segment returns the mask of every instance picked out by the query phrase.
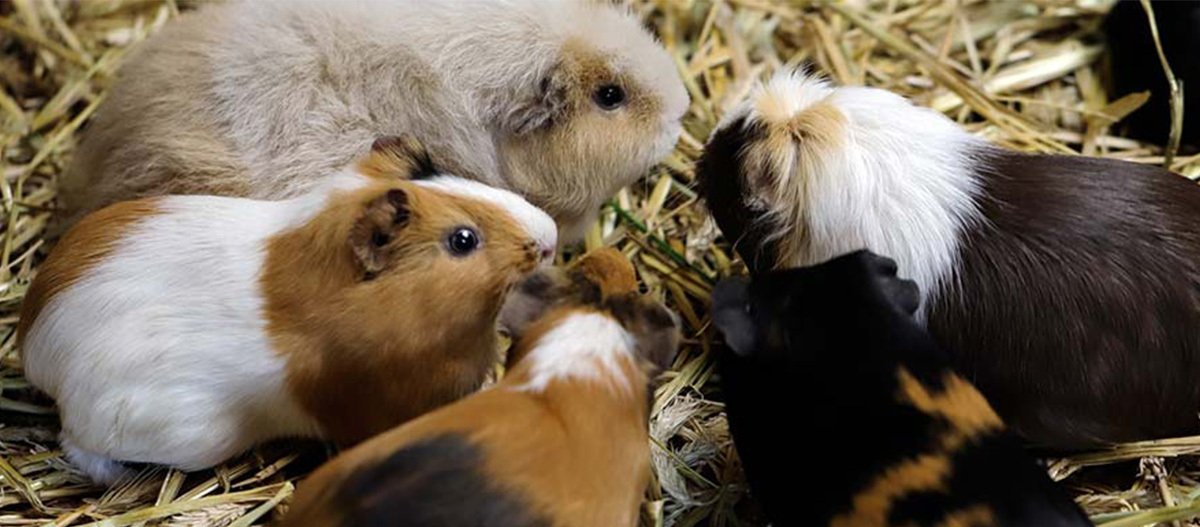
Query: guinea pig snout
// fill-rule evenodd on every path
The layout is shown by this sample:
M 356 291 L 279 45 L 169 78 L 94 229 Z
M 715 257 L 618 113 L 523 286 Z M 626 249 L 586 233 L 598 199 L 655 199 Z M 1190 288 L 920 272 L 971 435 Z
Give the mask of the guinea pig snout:
M 529 258 L 539 266 L 547 266 L 553 263 L 554 257 L 556 253 L 556 248 L 554 245 L 536 241 L 530 241 L 525 244 L 525 251 Z

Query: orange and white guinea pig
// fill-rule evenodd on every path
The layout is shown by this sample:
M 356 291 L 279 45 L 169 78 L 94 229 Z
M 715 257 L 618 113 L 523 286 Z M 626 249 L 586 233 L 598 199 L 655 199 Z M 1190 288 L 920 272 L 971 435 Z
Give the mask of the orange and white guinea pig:
M 283 436 L 324 436 L 346 447 L 476 390 L 498 360 L 495 326 L 501 306 L 515 284 L 553 256 L 557 233 L 553 219 L 513 193 L 437 172 L 418 143 L 404 137 L 378 140 L 369 156 L 306 194 L 276 202 L 205 196 L 170 196 L 118 203 L 88 216 L 69 231 L 42 266 L 26 297 L 18 330 L 26 374 L 31 383 L 57 400 L 63 422 L 62 446 L 68 458 L 98 482 L 111 482 L 126 470 L 120 462 L 149 462 L 193 471 L 215 465 L 260 442 Z
M 545 270 L 528 278 L 505 309 L 505 318 L 519 321 L 517 343 L 509 359 L 509 374 L 498 384 L 378 436 L 337 457 L 300 484 L 297 496 L 282 524 L 287 527 L 361 527 L 385 525 L 524 527 L 633 527 L 649 478 L 648 397 L 652 374 L 672 361 L 679 343 L 679 320 L 659 302 L 638 295 L 633 268 L 617 250 L 593 252 L 571 271 Z

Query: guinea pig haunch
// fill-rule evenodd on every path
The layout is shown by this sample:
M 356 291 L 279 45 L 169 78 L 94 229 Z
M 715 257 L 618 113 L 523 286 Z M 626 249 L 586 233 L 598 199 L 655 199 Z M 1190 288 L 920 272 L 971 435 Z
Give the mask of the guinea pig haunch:
M 628 8 L 591 0 L 293 0 L 216 2 L 184 14 L 131 53 L 86 132 L 61 183 L 61 197 L 74 218 L 116 201 L 167 194 L 206 194 L 267 199 L 289 198 L 302 194 L 365 153 L 376 136 L 411 133 L 427 145 L 434 163 L 451 173 L 517 192 L 557 219 L 566 239 L 581 237 L 605 199 L 643 175 L 670 152 L 679 136 L 689 98 L 672 59 Z
M 978 391 L 949 367 L 949 360 L 912 316 L 919 304 L 919 291 L 913 282 L 897 278 L 895 261 L 861 250 L 812 267 L 762 273 L 751 280 L 726 280 L 713 293 L 713 320 L 731 347 L 716 354 L 731 431 L 753 492 L 776 526 L 883 527 L 909 525 L 995 527 L 1080 527 L 1092 525 L 1086 516 L 1025 452 Z M 782 422 L 803 423 L 798 431 L 786 434 L 779 429 Z M 801 473 L 820 474 L 820 478 L 796 478 Z M 797 506 L 796 496 L 804 496 L 804 506 Z
M 506 377 L 494 386 L 384 433 L 333 459 L 300 484 L 296 498 L 282 525 L 289 527 L 365 527 L 383 525 L 419 525 L 424 527 L 481 526 L 634 527 L 650 473 L 648 423 L 651 376 L 673 358 L 678 344 L 679 321 L 658 302 L 638 295 L 633 266 L 616 250 L 604 249 L 585 256 L 581 263 L 565 274 L 559 269 L 541 271 L 528 279 L 515 295 L 527 297 L 504 308 L 525 311 L 505 318 L 527 322 L 515 328 L 517 336 Z
M 976 139 L 944 116 L 882 89 L 839 87 L 802 74 L 782 74 L 725 117 L 696 169 L 708 203 L 726 236 L 755 270 L 813 264 L 862 247 L 892 256 L 927 294 L 916 316 L 952 355 L 955 368 L 977 385 L 1008 424 L 1031 440 L 1051 447 L 1072 448 L 1190 433 L 1200 430 L 1200 382 L 1200 260 L 1200 189 L 1182 177 L 1152 166 L 1100 158 L 1016 153 Z
M 62 444 L 69 458 L 99 482 L 110 482 L 123 471 L 119 462 L 147 462 L 194 470 L 215 465 L 264 440 L 285 436 L 322 436 L 348 446 L 476 390 L 497 361 L 495 323 L 511 287 L 552 255 L 557 231 L 551 218 L 514 194 L 445 174 L 414 182 L 367 177 L 349 169 L 307 194 L 283 202 L 201 196 L 172 196 L 119 203 L 88 216 L 70 231 L 41 267 L 24 304 L 19 332 L 26 375 L 31 382 L 57 400 L 63 420 Z

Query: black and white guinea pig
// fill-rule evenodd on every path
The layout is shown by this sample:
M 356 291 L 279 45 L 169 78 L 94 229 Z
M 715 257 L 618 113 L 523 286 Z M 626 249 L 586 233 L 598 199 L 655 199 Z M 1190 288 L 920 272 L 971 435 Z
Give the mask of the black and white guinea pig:
M 303 482 L 283 523 L 284 527 L 374 527 L 392 525 L 436 527 L 634 527 L 650 476 L 649 405 L 654 373 L 671 363 L 679 342 L 679 320 L 659 302 L 639 294 L 633 266 L 618 250 L 603 249 L 589 253 L 567 273 L 558 268 L 543 270 L 527 279 L 514 295 L 525 300 L 507 305 L 505 318 L 525 321 L 516 328 L 517 338 L 506 375 L 497 385 L 377 436 L 331 460 Z
M 719 284 L 713 293 L 713 324 L 723 332 L 729 348 L 716 353 L 733 438 L 753 491 L 776 526 L 883 527 L 907 525 L 998 527 L 1080 527 L 1092 525 L 1077 505 L 1038 466 L 974 387 L 950 368 L 949 360 L 912 316 L 920 301 L 915 283 L 897 278 L 895 262 L 863 250 L 815 266 L 762 273 L 749 280 L 731 279 Z M 781 422 L 799 428 L 784 433 Z M 814 478 L 795 477 L 799 474 L 819 474 Z M 804 496 L 804 506 L 798 506 L 796 496 Z
M 760 271 L 813 264 L 862 247 L 889 256 L 927 293 L 916 317 L 946 349 L 953 350 L 954 367 L 977 385 L 1008 424 L 1032 441 L 1050 447 L 1071 448 L 1200 432 L 1200 230 L 1200 189 L 1184 178 L 1155 166 L 1092 157 L 1016 153 L 971 136 L 947 117 L 881 89 L 837 86 L 805 74 L 784 72 L 728 114 L 710 140 L 696 170 L 709 206 L 722 230 L 753 269 Z
M 1151 97 L 1144 106 L 1126 117 L 1119 126 L 1125 127 L 1131 137 L 1160 144 L 1167 143 L 1170 129 L 1170 89 L 1157 52 L 1146 13 L 1139 0 L 1117 1 L 1103 23 L 1108 43 L 1109 76 L 1108 85 L 1111 97 L 1116 98 L 1135 92 L 1150 91 Z M 1164 53 L 1176 78 L 1183 82 L 1183 144 L 1200 147 L 1200 1 L 1151 1 Z
M 57 400 L 62 419 L 62 446 L 68 458 L 98 482 L 109 483 L 126 471 L 120 462 L 147 462 L 193 471 L 215 465 L 262 441 L 285 436 L 324 437 L 348 446 L 476 390 L 497 363 L 496 321 L 511 287 L 553 255 L 557 231 L 551 218 L 515 194 L 437 172 L 412 140 L 380 140 L 369 157 L 300 196 L 282 202 L 207 196 L 165 196 L 118 203 L 87 216 L 66 234 L 42 265 L 24 301 L 18 332 L 25 374 L 31 383 Z
M 560 224 L 565 242 L 582 234 L 604 200 L 645 173 L 674 148 L 689 99 L 674 62 L 628 8 L 599 0 L 295 0 L 214 2 L 187 13 L 133 51 L 84 135 L 61 185 L 66 209 L 77 217 L 116 201 L 165 194 L 204 194 L 270 199 L 290 198 L 303 193 L 364 154 L 375 137 L 411 133 L 427 145 L 435 163 L 449 172 L 516 192 L 549 213 Z

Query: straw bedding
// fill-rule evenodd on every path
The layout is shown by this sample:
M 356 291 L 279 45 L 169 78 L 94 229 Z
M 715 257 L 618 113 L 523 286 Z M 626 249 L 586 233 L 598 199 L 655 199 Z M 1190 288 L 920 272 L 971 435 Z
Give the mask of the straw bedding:
M 1048 0 L 1014 1 L 860 0 L 827 4 L 778 0 L 628 0 L 672 51 L 693 101 L 678 149 L 642 182 L 620 192 L 586 238 L 586 246 L 617 245 L 631 257 L 647 286 L 663 295 L 685 320 L 686 341 L 677 364 L 657 394 L 651 430 L 656 477 L 642 513 L 645 525 L 765 525 L 747 493 L 730 439 L 708 355 L 715 338 L 705 311 L 713 280 L 742 269 L 698 199 L 692 166 L 706 138 L 724 110 L 772 71 L 807 63 L 840 83 L 873 85 L 893 90 L 946 113 L 980 136 L 1021 150 L 1077 152 L 1163 164 L 1163 149 L 1118 137 L 1113 124 L 1142 102 L 1137 96 L 1110 101 L 1105 94 L 1099 23 L 1108 6 L 1104 1 Z M 57 421 L 51 401 L 37 395 L 22 377 L 13 333 L 21 300 L 49 246 L 43 234 L 55 207 L 55 185 L 80 131 L 99 104 L 126 52 L 190 6 L 174 0 L 0 0 L 0 203 L 3 213 L 0 258 L 0 525 L 243 526 L 266 524 L 285 510 L 295 483 L 329 454 L 323 446 L 286 442 L 268 445 L 214 470 L 191 474 L 148 467 L 133 480 L 109 490 L 93 488 L 62 459 L 56 445 Z M 1047 467 L 1101 525 L 1116 527 L 1184 521 L 1200 513 L 1199 437 L 1127 445 L 1065 459 L 1049 459 Z M 823 455 L 804 448 L 803 436 L 837 424 L 807 422 L 800 406 L 779 402 L 780 433 L 797 436 L 795 456 Z M 1200 177 L 1200 156 L 1178 155 L 1169 166 L 1187 177 Z M 795 481 L 818 485 L 823 474 L 797 473 Z

